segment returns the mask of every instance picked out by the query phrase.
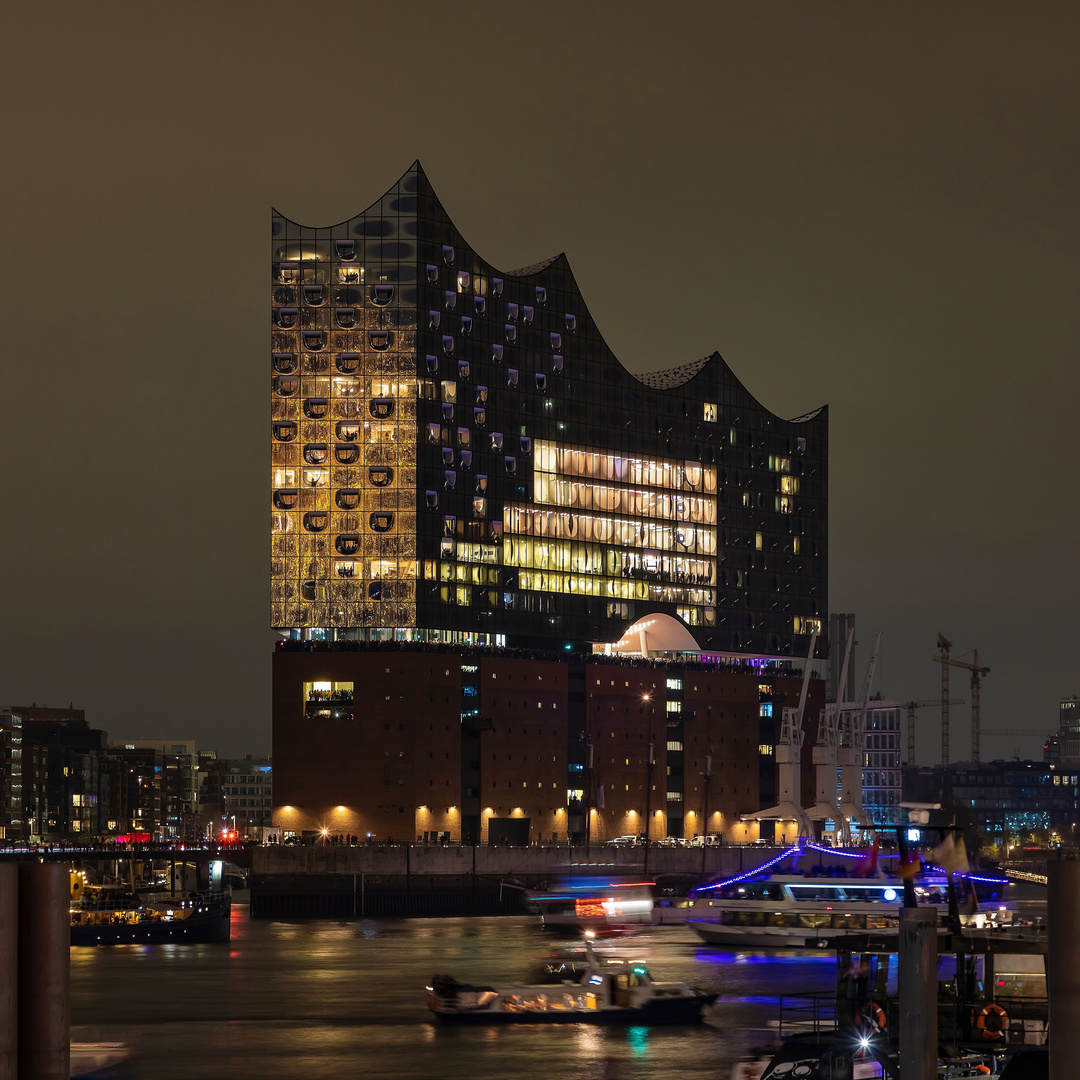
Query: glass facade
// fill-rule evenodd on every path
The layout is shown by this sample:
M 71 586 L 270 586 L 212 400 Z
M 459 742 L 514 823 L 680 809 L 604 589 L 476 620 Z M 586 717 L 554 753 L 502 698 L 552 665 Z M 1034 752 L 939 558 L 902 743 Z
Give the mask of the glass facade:
M 801 656 L 827 608 L 827 410 L 788 422 L 751 398 L 718 354 L 681 366 L 635 377 L 608 350 L 584 303 L 564 255 L 509 273 L 491 266 L 458 234 L 417 163 L 366 212 L 329 229 L 300 226 L 274 213 L 271 264 L 272 626 L 303 636 L 415 639 L 495 644 L 584 646 L 617 640 L 634 620 L 655 611 L 679 618 L 708 652 Z M 634 287 L 655 291 L 645 275 Z

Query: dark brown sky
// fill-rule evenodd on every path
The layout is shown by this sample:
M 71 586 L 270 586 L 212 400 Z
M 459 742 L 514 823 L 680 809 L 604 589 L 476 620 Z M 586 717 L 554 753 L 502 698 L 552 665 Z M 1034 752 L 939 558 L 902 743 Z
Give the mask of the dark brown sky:
M 418 156 L 458 227 L 491 261 L 508 269 L 565 249 L 600 328 L 631 370 L 673 365 L 719 349 L 751 391 L 776 412 L 790 417 L 829 402 L 832 424 L 830 608 L 857 612 L 863 646 L 884 629 L 878 684 L 887 696 L 932 697 L 939 691 L 933 644 L 939 628 L 994 669 L 984 687 L 984 728 L 1050 728 L 1059 695 L 1080 692 L 1077 473 L 1079 11 L 1072 1 L 1040 4 L 537 4 L 26 4 L 6 12 L 3 88 L 3 494 L 0 701 L 80 705 L 114 736 L 190 736 L 225 753 L 269 751 L 267 280 L 270 206 L 308 225 L 332 224 L 365 208 Z M 1035 740 L 987 739 L 983 755 L 1039 751 Z M 959 709 L 952 756 L 967 755 L 966 709 Z M 920 758 L 938 746 L 936 721 L 925 713 Z

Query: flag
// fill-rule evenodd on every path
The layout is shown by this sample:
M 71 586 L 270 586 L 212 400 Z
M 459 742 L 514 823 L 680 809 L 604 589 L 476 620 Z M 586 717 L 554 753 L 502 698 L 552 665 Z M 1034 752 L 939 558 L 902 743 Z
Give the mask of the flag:
M 953 833 L 949 833 L 938 847 L 931 852 L 932 860 L 949 874 L 969 871 L 969 866 L 965 845 L 962 835 L 954 839 Z

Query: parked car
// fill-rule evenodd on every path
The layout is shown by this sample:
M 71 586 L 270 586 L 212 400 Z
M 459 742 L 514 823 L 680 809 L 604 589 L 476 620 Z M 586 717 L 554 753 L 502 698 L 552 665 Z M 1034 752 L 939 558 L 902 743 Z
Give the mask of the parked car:
M 614 846 L 636 846 L 641 842 L 641 838 L 634 835 L 627 835 L 618 837 L 610 841 L 610 844 Z

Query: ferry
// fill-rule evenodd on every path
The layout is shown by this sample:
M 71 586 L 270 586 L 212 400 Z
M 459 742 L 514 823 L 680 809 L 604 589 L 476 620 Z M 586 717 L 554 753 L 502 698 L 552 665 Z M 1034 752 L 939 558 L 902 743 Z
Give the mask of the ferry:
M 229 941 L 231 932 L 231 899 L 226 891 L 177 897 L 164 894 L 145 896 L 133 894 L 123 887 L 81 886 L 73 897 L 70 908 L 71 930 L 70 944 L 76 946 L 143 944 L 187 944 Z
M 903 880 L 877 869 L 873 852 L 861 857 L 866 873 L 859 874 L 824 866 L 801 871 L 796 867 L 783 871 L 773 868 L 787 857 L 796 861 L 809 852 L 809 846 L 790 849 L 755 870 L 699 888 L 687 924 L 708 944 L 738 947 L 833 947 L 842 938 L 869 933 L 895 932 L 903 899 Z M 918 904 L 936 907 L 942 927 L 948 919 L 949 889 L 947 876 L 931 867 L 917 875 L 914 886 Z M 985 900 L 999 901 L 1008 880 L 979 875 L 957 874 L 953 877 L 968 886 L 972 898 L 977 887 Z M 973 912 L 964 919 L 981 928 L 1011 924 L 1014 913 L 999 902 L 976 916 Z M 852 854 L 813 848 L 834 855 Z M 692 917 L 700 911 L 705 918 Z
M 558 887 L 548 892 L 531 894 L 529 902 L 540 914 L 544 928 L 578 935 L 587 930 L 602 935 L 622 934 L 654 923 L 653 881 L 630 880 L 623 881 L 589 877 L 577 878 L 569 877 L 563 879 Z
M 447 975 L 436 975 L 427 987 L 427 1005 L 439 1021 L 450 1023 L 496 1024 L 507 1023 L 580 1023 L 614 1025 L 662 1025 L 700 1022 L 718 995 L 695 990 L 683 983 L 655 981 L 642 961 L 609 961 L 602 966 L 589 945 L 585 967 L 578 978 L 527 985 L 516 983 L 501 987 L 464 984 Z

